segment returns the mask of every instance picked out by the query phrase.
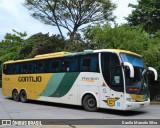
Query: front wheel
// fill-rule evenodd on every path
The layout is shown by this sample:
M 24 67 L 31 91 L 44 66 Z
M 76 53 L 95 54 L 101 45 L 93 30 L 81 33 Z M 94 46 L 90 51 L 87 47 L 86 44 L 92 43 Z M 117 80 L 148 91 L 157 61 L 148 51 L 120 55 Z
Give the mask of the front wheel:
M 96 111 L 97 109 L 97 103 L 95 97 L 92 95 L 86 95 L 83 100 L 83 108 L 84 106 L 85 110 L 90 111 Z
M 20 93 L 20 98 L 21 102 L 26 103 L 27 101 L 27 94 L 25 90 L 22 90 Z

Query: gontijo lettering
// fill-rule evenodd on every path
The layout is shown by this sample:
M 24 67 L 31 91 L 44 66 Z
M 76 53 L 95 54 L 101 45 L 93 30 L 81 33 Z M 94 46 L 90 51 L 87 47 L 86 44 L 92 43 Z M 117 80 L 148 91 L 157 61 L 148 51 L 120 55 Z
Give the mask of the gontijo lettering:
M 18 81 L 21 82 L 41 82 L 42 81 L 42 77 L 40 76 L 34 76 L 36 77 L 30 76 L 25 76 L 23 77 L 18 77 Z

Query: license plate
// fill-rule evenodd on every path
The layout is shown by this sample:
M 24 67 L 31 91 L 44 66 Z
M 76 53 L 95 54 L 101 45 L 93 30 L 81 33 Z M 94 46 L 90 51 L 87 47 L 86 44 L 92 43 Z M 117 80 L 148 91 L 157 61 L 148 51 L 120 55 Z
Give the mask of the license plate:
M 140 108 L 143 108 L 144 106 L 144 104 L 140 104 Z

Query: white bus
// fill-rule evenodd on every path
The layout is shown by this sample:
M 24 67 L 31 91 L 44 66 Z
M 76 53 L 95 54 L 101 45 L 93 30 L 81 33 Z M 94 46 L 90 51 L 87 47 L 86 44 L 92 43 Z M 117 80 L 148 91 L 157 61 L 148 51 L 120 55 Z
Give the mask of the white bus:
M 153 68 L 150 67 L 146 68 L 141 56 L 135 53 L 129 51 L 114 49 L 102 49 L 100 50 L 87 50 L 83 52 L 72 53 L 66 52 L 62 52 L 40 55 L 38 55 L 33 58 L 21 60 L 12 61 L 8 61 L 3 64 L 2 83 L 2 91 L 5 96 L 13 97 L 15 101 L 27 102 L 27 100 L 36 100 L 52 102 L 77 105 L 81 105 L 88 111 L 95 111 L 99 108 L 113 109 L 122 110 L 130 110 L 137 109 L 148 106 L 150 103 L 148 83 L 147 77 L 148 71 L 152 71 L 155 75 L 155 80 L 157 80 L 157 71 Z

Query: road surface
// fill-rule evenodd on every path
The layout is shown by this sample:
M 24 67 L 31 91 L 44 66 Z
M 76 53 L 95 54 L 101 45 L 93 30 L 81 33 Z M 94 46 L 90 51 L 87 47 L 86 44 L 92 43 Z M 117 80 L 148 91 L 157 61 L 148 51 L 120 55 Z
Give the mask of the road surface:
M 141 109 L 139 110 L 123 112 L 125 111 L 117 111 L 101 109 L 96 112 L 88 112 L 83 109 L 83 107 L 77 106 L 68 105 L 52 103 L 36 101 L 30 101 L 27 103 L 16 102 L 9 98 L 2 95 L 1 88 L 0 91 L 0 119 L 51 119 L 85 119 L 83 120 L 90 119 L 119 119 L 123 120 L 128 119 L 156 119 L 160 119 L 160 105 L 150 105 L 150 107 Z M 57 125 L 55 126 L 54 127 L 59 128 L 104 128 L 108 127 L 119 128 L 128 128 L 128 125 L 111 125 L 113 126 L 105 125 L 107 126 L 101 125 L 72 125 L 65 123 L 68 125 Z M 160 125 L 151 126 L 147 125 L 137 125 L 132 126 L 132 127 L 139 128 L 148 127 L 148 128 L 152 127 L 156 128 L 160 127 Z M 9 127 L 17 127 L 19 128 L 19 126 L 6 126 Z M 54 126 L 46 126 L 47 127 L 52 127 Z M 42 126 L 36 126 L 39 127 L 44 127 Z M 0 126 L 0 127 L 4 127 L 5 126 Z M 29 126 L 25 126 L 23 127 L 27 127 Z

